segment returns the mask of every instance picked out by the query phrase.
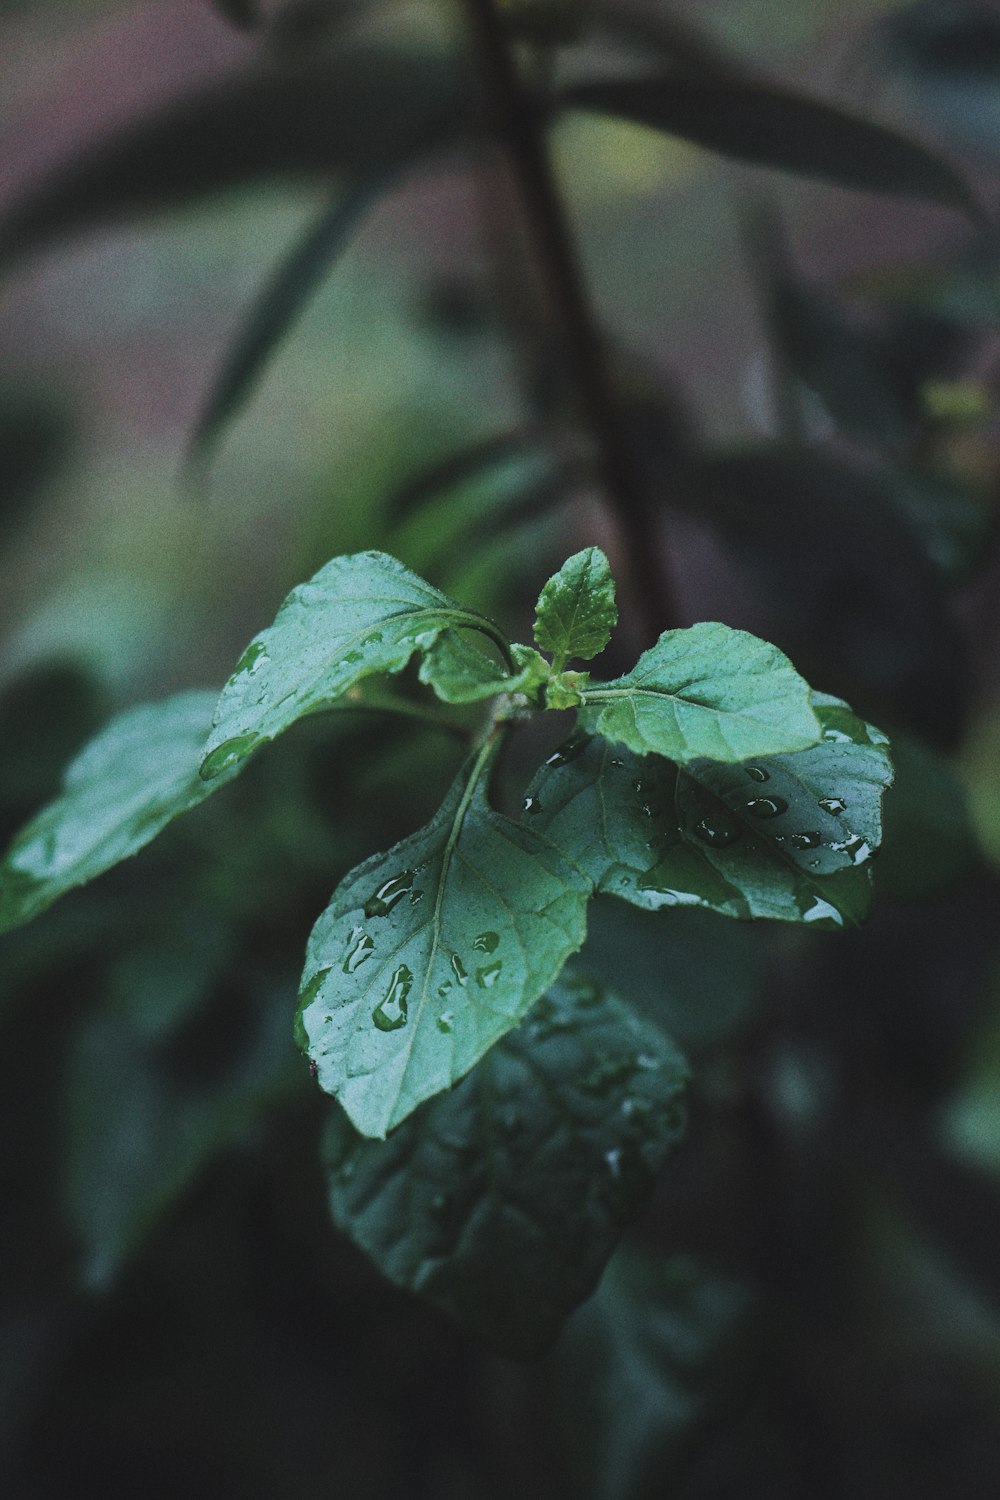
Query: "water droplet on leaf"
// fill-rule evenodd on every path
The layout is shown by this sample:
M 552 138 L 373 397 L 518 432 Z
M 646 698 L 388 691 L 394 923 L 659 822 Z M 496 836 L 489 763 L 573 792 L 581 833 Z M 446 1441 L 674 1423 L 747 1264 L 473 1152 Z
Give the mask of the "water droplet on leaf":
M 822 841 L 821 835 L 817 832 L 796 832 L 788 836 L 788 843 L 796 849 L 805 850 L 818 847 Z
M 545 765 L 551 767 L 557 767 L 565 765 L 576 759 L 586 748 L 592 737 L 588 734 L 581 734 L 572 736 L 546 759 Z
M 721 810 L 707 815 L 696 824 L 693 831 L 702 841 L 713 847 L 724 847 L 733 843 L 741 837 L 741 827 L 733 816 Z
M 768 819 L 782 815 L 787 811 L 788 805 L 786 799 L 776 796 L 751 799 L 746 805 L 747 811 L 757 818 Z
M 413 980 L 412 971 L 405 965 L 399 965 L 393 973 L 388 990 L 384 998 L 372 1013 L 372 1019 L 377 1029 L 387 1032 L 396 1030 L 405 1025 L 407 1020 L 407 999 Z
M 503 966 L 501 961 L 497 960 L 490 964 L 477 970 L 477 982 L 481 988 L 491 988 L 496 982 L 500 975 Z
M 542 806 L 540 801 L 537 797 L 531 796 L 525 796 L 523 804 L 523 812 L 529 815 L 536 815 L 542 811 Z
M 452 970 L 455 977 L 460 986 L 465 987 L 468 981 L 468 975 L 463 963 L 458 954 L 452 953 L 450 962 Z
M 437 1019 L 436 1025 L 438 1030 L 447 1035 L 453 1031 L 454 1016 L 454 1012 L 450 1011 L 444 1011 Z
M 834 816 L 838 816 L 845 811 L 847 805 L 845 801 L 837 797 L 819 798 L 818 806 L 825 812 Z
M 374 942 L 362 927 L 354 927 L 351 932 L 343 964 L 343 972 L 347 974 L 353 974 L 371 955 L 375 947 Z
M 493 931 L 484 931 L 475 938 L 472 945 L 475 950 L 481 952 L 489 954 L 495 951 L 499 943 L 499 934 Z
M 364 904 L 364 914 L 369 918 L 386 916 L 411 888 L 414 876 L 414 870 L 406 870 L 401 873 L 384 881 Z
M 748 776 L 756 782 L 761 783 L 766 782 L 769 778 L 770 773 L 764 767 L 757 765 L 749 765 L 745 768 Z

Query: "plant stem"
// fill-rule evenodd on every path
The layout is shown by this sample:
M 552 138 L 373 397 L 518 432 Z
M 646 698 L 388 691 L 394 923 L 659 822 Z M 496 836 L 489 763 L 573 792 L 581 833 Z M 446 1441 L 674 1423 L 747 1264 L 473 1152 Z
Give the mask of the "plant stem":
M 598 446 L 601 475 L 623 535 L 644 629 L 653 636 L 677 621 L 671 581 L 656 542 L 657 520 L 644 478 L 634 456 L 610 373 L 604 339 L 592 306 L 544 137 L 545 119 L 536 94 L 523 85 L 493 0 L 463 0 L 484 83 L 493 101 L 501 140 L 511 161 L 530 234 L 555 313 L 567 371 L 574 386 L 577 405 Z

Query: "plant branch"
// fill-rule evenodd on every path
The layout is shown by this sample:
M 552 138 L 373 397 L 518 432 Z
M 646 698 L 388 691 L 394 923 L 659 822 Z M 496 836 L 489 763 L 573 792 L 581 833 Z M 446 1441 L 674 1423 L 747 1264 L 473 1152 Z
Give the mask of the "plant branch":
M 537 95 L 521 81 L 494 0 L 463 0 L 484 83 L 494 103 L 500 136 L 512 165 L 531 238 L 555 313 L 564 361 L 581 416 L 597 442 L 602 480 L 623 532 L 631 575 L 645 628 L 653 635 L 677 621 L 671 580 L 654 541 L 656 517 L 643 475 L 633 453 L 609 367 L 605 342 L 592 306 L 544 137 L 545 121 Z

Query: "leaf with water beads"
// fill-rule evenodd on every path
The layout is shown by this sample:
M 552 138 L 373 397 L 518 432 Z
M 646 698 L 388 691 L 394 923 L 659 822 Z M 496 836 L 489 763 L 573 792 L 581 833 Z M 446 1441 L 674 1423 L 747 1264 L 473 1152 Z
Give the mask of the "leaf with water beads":
M 733 765 L 700 759 L 679 770 L 654 756 L 638 757 L 595 740 L 579 741 L 576 752 L 551 759 L 528 791 L 543 810 L 532 824 L 590 875 L 597 888 L 648 909 L 696 904 L 736 917 L 762 917 L 837 927 L 862 921 L 871 899 L 870 861 L 881 844 L 881 801 L 893 775 L 885 739 L 838 700 L 816 694 L 813 698 L 822 728 L 821 743 L 797 753 Z
M 0 866 L 0 931 L 15 927 L 41 913 L 64 893 L 91 880 L 147 845 L 172 819 L 196 806 L 230 778 L 225 776 L 208 785 L 198 775 L 216 694 L 191 690 L 160 703 L 136 707 L 114 717 L 66 769 L 62 794 L 45 808 L 16 836 Z
M 415 653 L 429 650 L 443 631 L 467 628 L 487 635 L 504 655 L 510 650 L 504 634 L 487 618 L 461 606 L 387 554 L 373 551 L 333 558 L 307 582 L 294 588 L 282 605 L 273 624 L 252 640 L 220 696 L 201 774 L 206 780 L 238 763 L 307 714 L 329 707 L 364 679 L 378 673 L 400 673 Z
M 809 686 L 780 650 L 752 635 L 715 622 L 702 622 L 689 628 L 665 632 L 624 677 L 586 687 L 579 720 L 582 727 L 641 754 L 656 753 L 680 764 L 700 757 L 729 762 L 802 749 L 819 741 L 820 729 L 810 701 Z
M 434 819 L 421 831 L 357 867 L 341 883 L 310 937 L 297 1017 L 297 1038 L 315 1066 L 321 1087 L 338 1098 L 361 1133 L 382 1137 L 424 1100 L 448 1087 L 465 1074 L 502 1035 L 514 1027 L 583 942 L 590 881 L 533 829 L 495 813 L 488 804 L 482 782 L 496 746 L 487 745 L 463 771 Z
M 591 1293 L 626 1223 L 640 1211 L 656 1171 L 683 1130 L 684 1061 L 659 1029 L 641 1019 L 622 1001 L 587 981 L 563 978 L 540 998 L 521 1026 L 509 1032 L 455 1089 L 425 1103 L 384 1142 L 362 1139 L 340 1111 L 331 1119 L 324 1146 L 334 1220 L 396 1284 L 425 1296 L 475 1333 L 511 1355 L 534 1356 L 551 1343 L 569 1312 Z

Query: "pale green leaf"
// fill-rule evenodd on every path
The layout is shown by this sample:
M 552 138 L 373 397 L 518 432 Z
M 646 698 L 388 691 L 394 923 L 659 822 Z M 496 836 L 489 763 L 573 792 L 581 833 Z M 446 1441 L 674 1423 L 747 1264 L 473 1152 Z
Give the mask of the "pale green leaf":
M 584 728 L 642 754 L 654 752 L 681 764 L 700 757 L 733 763 L 754 756 L 798 750 L 816 743 L 821 733 L 811 705 L 808 685 L 780 650 L 750 634 L 713 622 L 703 622 L 686 629 L 665 632 L 626 676 L 587 688 L 579 722 Z
M 0 930 L 11 928 L 39 914 L 65 892 L 92 879 L 145 846 L 174 818 L 194 807 L 217 788 L 202 781 L 198 775 L 215 694 L 193 690 L 160 703 L 131 709 L 115 717 L 67 768 L 62 795 L 43 809 L 14 839 L 0 868 Z
M 537 602 L 534 635 L 537 646 L 552 656 L 556 672 L 561 671 L 566 661 L 572 659 L 588 660 L 605 649 L 618 617 L 615 596 L 615 587 L 607 557 L 598 547 L 590 547 L 569 558 L 543 588 Z
M 282 605 L 272 625 L 253 638 L 219 700 L 201 774 L 208 779 L 238 763 L 307 714 L 326 708 L 369 675 L 402 671 L 416 651 L 426 651 L 445 628 L 467 627 L 488 635 L 505 654 L 510 648 L 500 630 L 483 616 L 462 607 L 387 554 L 373 551 L 333 558 L 308 581 L 294 588 Z
M 653 1176 L 684 1126 L 681 1096 L 687 1068 L 661 1030 L 637 1017 L 626 1004 L 587 981 L 562 979 L 540 999 L 519 1028 L 508 1033 L 454 1090 L 426 1102 L 384 1143 L 360 1138 L 340 1111 L 330 1123 L 325 1144 L 333 1218 L 396 1284 L 427 1297 L 479 1336 L 512 1355 L 533 1356 L 550 1344 L 568 1313 L 592 1291 L 622 1230 L 644 1204 Z
M 532 824 L 591 878 L 596 888 L 651 910 L 666 906 L 702 906 L 738 918 L 758 917 L 839 926 L 856 924 L 866 916 L 871 896 L 870 862 L 881 844 L 881 799 L 893 776 L 884 738 L 837 700 L 814 694 L 822 735 L 820 743 L 803 751 L 736 764 L 697 760 L 680 770 L 655 756 L 640 757 L 593 739 L 576 738 L 549 760 L 528 791 L 537 809 Z
M 462 772 L 436 816 L 423 830 L 355 868 L 341 884 L 310 936 L 300 996 L 299 1040 L 315 1065 L 321 1086 L 341 1101 L 357 1128 L 367 1135 L 383 1136 L 423 1101 L 461 1078 L 499 1037 L 516 1025 L 583 942 L 590 881 L 534 831 L 491 810 L 481 781 L 494 750 L 489 744 Z

